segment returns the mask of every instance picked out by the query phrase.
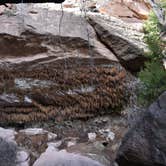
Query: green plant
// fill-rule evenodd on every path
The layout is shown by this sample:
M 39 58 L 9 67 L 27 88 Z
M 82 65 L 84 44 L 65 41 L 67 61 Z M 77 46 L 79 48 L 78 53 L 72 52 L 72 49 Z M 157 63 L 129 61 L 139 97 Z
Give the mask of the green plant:
M 163 49 L 164 51 L 163 42 L 160 38 L 161 28 L 158 20 L 156 16 L 152 11 L 149 16 L 149 18 L 144 25 L 145 35 L 144 39 L 148 46 L 149 50 L 149 51 L 146 55 L 151 60 L 145 64 L 145 68 L 143 70 L 142 69 L 138 75 L 143 85 L 139 90 L 138 100 L 140 104 L 147 105 L 157 98 L 163 91 L 166 91 L 166 71 L 162 63 L 164 56 Z M 166 7 L 165 3 L 162 7 Z
M 166 1 L 165 0 L 161 0 L 160 7 L 163 7 L 161 8 L 166 9 Z
M 145 34 L 144 39 L 148 46 L 149 50 L 149 52 L 145 55 L 148 57 L 154 60 L 155 58 L 155 60 L 163 58 L 162 49 L 162 41 L 160 39 L 160 31 L 161 31 L 160 29 L 158 20 L 156 16 L 152 11 L 149 16 L 149 19 L 145 22 L 144 26 Z
M 150 62 L 146 63 L 145 67 L 146 68 L 139 73 L 139 78 L 141 79 L 143 86 L 144 87 L 140 88 L 139 97 L 138 96 L 139 103 L 146 105 L 148 105 L 150 103 L 159 96 L 162 92 L 166 90 L 166 72 L 164 68 L 161 64 L 162 63 L 155 61 Z

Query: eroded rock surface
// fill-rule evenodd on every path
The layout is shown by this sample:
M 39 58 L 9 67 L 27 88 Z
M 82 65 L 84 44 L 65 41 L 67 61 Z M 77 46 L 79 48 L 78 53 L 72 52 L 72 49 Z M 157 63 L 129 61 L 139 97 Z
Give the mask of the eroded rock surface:
M 130 80 L 132 76 L 121 66 L 131 66 L 132 62 L 142 58 L 142 54 L 144 46 L 141 39 L 143 35 L 122 22 L 113 18 L 106 20 L 101 17 L 88 15 L 94 22 L 89 24 L 83 16 L 87 13 L 78 14 L 58 11 L 56 12 L 53 4 L 38 4 L 34 5 L 18 5 L 14 12 L 10 11 L 5 14 L 4 9 L 0 19 L 1 24 L 0 31 L 0 123 L 12 125 L 16 123 L 19 129 L 6 129 L 0 128 L 0 137 L 2 137 L 2 144 L 6 149 L 0 148 L 4 153 L 0 153 L 0 158 L 9 151 L 11 157 L 9 161 L 6 157 L 4 162 L 11 164 L 17 163 L 17 166 L 46 166 L 50 164 L 84 165 L 107 166 L 113 165 L 120 142 L 128 127 L 126 120 L 121 114 L 102 117 L 103 114 L 109 114 L 113 112 L 119 112 L 124 105 L 128 102 L 128 97 L 126 82 Z M 96 7 L 96 2 L 90 3 L 88 9 L 96 12 L 100 12 Z M 65 3 L 64 8 L 78 7 L 78 4 L 69 4 Z M 135 63 L 129 71 L 138 71 Z M 12 148 L 8 149 L 8 144 L 12 144 Z M 124 60 L 127 65 L 121 64 Z M 126 28 L 125 34 L 121 32 Z M 13 152 L 13 147 L 18 150 Z M 32 128 L 26 128 L 26 126 L 32 126 Z M 100 27 L 101 23 L 105 26 Z M 94 119 L 97 115 L 101 116 Z M 80 121 L 89 119 L 89 121 Z
M 100 7 L 99 10 L 102 13 L 107 14 L 113 16 L 119 17 L 125 20 L 125 21 L 132 22 L 132 21 L 139 22 L 141 20 L 146 20 L 148 17 L 151 7 L 147 0 L 143 0 L 107 0 L 109 1 L 99 2 Z
M 130 25 L 128 25 L 122 21 L 118 19 L 114 18 L 112 18 L 109 20 L 105 19 L 101 17 L 91 16 L 89 19 L 89 23 L 93 26 L 98 36 L 99 40 L 103 43 L 114 53 L 121 63 L 122 64 L 124 65 L 126 69 L 130 70 L 132 72 L 136 72 L 140 70 L 146 60 L 147 59 L 143 56 L 146 50 L 146 45 L 143 41 L 143 33 L 139 32 L 134 28 Z
M 102 43 L 97 38 L 97 36 L 92 26 L 86 22 L 85 18 L 71 13 L 64 12 L 63 17 L 60 11 L 45 10 L 44 8 L 27 6 L 25 5 L 21 15 L 16 12 L 14 16 L 1 15 L 0 20 L 1 24 L 0 31 L 1 36 L 0 45 L 0 60 L 1 64 L 0 77 L 1 82 L 0 87 L 1 97 L 0 95 L 1 109 L 1 123 L 26 123 L 47 120 L 57 120 L 79 118 L 85 119 L 91 117 L 101 114 L 109 113 L 116 110 L 119 111 L 126 102 L 126 87 L 125 83 L 128 77 L 128 73 L 121 65 L 115 55 Z M 108 109 L 113 110 L 109 112 Z
M 117 150 L 120 144 L 121 139 L 125 133 L 127 129 L 127 120 L 125 116 L 117 116 L 119 115 L 113 117 L 111 116 L 106 116 L 89 119 L 88 121 L 77 120 L 71 121 L 64 121 L 59 123 L 55 122 L 47 122 L 36 125 L 41 127 L 31 127 L 23 129 L 14 128 L 10 129 L 0 128 L 0 144 L 1 150 L 0 159 L 1 163 L 7 162 L 10 166 L 26 166 L 39 165 L 50 166 L 50 164 L 66 164 L 67 166 L 71 164 L 77 164 L 77 166 L 81 166 L 81 164 L 91 165 L 95 164 L 97 165 L 108 166 L 113 165 Z M 92 140 L 89 140 L 89 133 L 95 133 L 96 137 Z M 114 135 L 114 138 L 108 139 L 110 133 Z M 10 155 L 9 159 L 6 153 Z M 71 162 L 70 164 L 69 159 Z
M 75 10 L 79 8 L 80 7 L 81 9 L 84 5 L 87 11 L 96 12 L 101 13 L 107 15 L 114 16 L 118 18 L 120 18 L 128 22 L 141 22 L 142 20 L 146 20 L 148 17 L 151 7 L 148 1 L 146 0 L 87 0 L 83 2 L 82 0 L 66 0 L 63 5 L 65 9 L 71 9 L 75 8 Z

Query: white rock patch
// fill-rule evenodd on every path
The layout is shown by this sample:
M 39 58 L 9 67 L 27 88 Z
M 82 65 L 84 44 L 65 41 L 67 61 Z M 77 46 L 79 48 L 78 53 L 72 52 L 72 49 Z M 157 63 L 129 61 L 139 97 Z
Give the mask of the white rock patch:
M 115 133 L 113 132 L 109 129 L 102 129 L 100 130 L 99 131 L 99 132 L 102 136 L 106 138 L 107 141 L 111 141 L 109 140 L 113 141 L 115 137 Z
M 30 162 L 29 154 L 27 152 L 23 151 L 19 151 L 17 154 L 17 164 L 18 162 L 17 166 L 29 166 L 29 160 Z
M 54 148 L 51 146 L 52 147 L 48 147 L 46 151 L 41 155 L 39 159 L 37 159 L 33 166 L 65 166 L 79 166 L 83 165 L 90 166 L 104 166 L 98 162 L 91 159 L 90 158 L 79 155 L 78 154 L 68 153 L 65 151 L 59 151 L 59 152 Z
M 15 142 L 15 139 L 14 141 L 15 137 L 15 135 L 18 133 L 13 129 L 5 129 L 0 127 L 0 138 L 1 138 L 5 140 L 11 142 Z
M 97 135 L 95 134 L 97 133 L 88 133 L 88 137 L 89 141 L 95 141 Z

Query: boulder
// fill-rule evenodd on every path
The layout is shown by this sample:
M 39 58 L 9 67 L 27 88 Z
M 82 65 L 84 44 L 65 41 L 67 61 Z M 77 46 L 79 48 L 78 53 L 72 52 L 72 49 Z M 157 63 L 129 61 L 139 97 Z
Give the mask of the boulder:
M 83 165 L 90 166 L 104 166 L 98 162 L 87 157 L 86 157 L 76 154 L 69 153 L 63 150 L 64 151 L 56 151 L 56 149 L 52 147 L 48 147 L 46 151 L 42 154 L 41 155 L 39 159 L 37 159 L 33 166 L 56 166 L 60 165 L 67 166 L 79 166 Z
M 9 142 L 1 138 L 0 139 L 0 165 L 5 166 L 5 165 L 8 166 L 14 166 L 16 165 L 17 157 L 17 147 L 13 142 Z
M 17 145 L 16 137 L 18 133 L 14 130 L 16 129 L 10 129 L 0 128 L 0 165 L 5 166 L 24 166 L 22 165 L 28 166 L 29 160 L 29 153 L 25 151 Z
M 3 63 L 5 60 L 9 62 L 12 60 L 8 58 L 13 56 L 12 61 L 13 63 L 16 58 L 18 63 L 22 59 L 17 57 L 25 57 L 24 61 L 30 60 L 39 59 L 50 56 L 59 57 L 65 56 L 70 57 L 76 56 L 81 57 L 88 57 L 93 55 L 95 57 L 105 57 L 111 60 L 116 62 L 118 61 L 114 54 L 109 50 L 101 43 L 96 39 L 96 35 L 93 29 L 86 21 L 84 17 L 75 15 L 76 14 L 66 12 L 62 15 L 61 11 L 53 11 L 48 8 L 47 10 L 42 6 L 34 6 L 22 4 L 22 6 L 18 5 L 17 9 L 16 16 L 10 16 L 4 15 L 0 17 L 0 20 L 2 24 L 0 28 L 1 41 L 0 42 L 1 49 L 0 54 L 0 59 L 4 58 Z M 89 47 L 93 50 L 90 54 Z M 24 9 L 20 11 L 22 7 Z
M 166 164 L 166 131 L 165 133 L 166 125 L 166 92 L 165 92 L 152 104 L 151 104 L 149 108 L 145 111 L 141 117 L 136 123 L 129 131 L 124 138 L 121 145 L 116 159 L 119 165 L 120 166 L 165 166 Z
M 140 69 L 143 65 L 146 59 L 144 56 L 144 52 L 146 51 L 147 47 L 145 43 L 143 42 L 143 38 L 144 34 L 136 29 L 132 26 L 118 19 L 112 17 L 109 19 L 104 19 L 104 17 L 89 16 L 89 22 L 93 27 L 98 35 L 98 39 L 110 49 L 124 66 L 126 68 L 132 72 L 136 72 L 140 70 Z
M 107 152 L 105 145 L 104 147 L 102 140 L 101 142 L 99 141 L 94 141 L 93 143 L 91 142 L 79 143 L 70 147 L 66 148 L 67 152 L 76 154 L 80 154 L 87 157 L 99 162 L 105 166 L 112 166 L 112 160 L 111 162 Z
M 125 82 L 127 76 L 127 72 L 121 65 L 116 57 L 103 43 L 99 41 L 93 28 L 82 15 L 78 15 L 71 13 L 52 10 L 39 4 L 31 6 L 31 5 L 22 4 L 17 6 L 17 9 L 12 16 L 4 15 L 0 16 L 0 20 L 1 24 L 0 29 L 0 81 L 0 100 L 2 109 L 0 119 L 1 123 L 16 123 L 20 124 L 25 123 L 37 122 L 45 120 L 58 120 L 76 118 L 87 118 L 95 116 L 99 114 L 110 113 L 109 109 L 116 111 L 121 109 L 126 102 L 125 91 L 126 91 Z

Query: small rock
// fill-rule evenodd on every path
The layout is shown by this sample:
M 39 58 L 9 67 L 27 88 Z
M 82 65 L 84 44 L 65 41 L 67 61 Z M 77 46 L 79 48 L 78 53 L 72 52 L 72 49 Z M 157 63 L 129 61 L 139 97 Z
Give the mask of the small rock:
M 19 131 L 25 133 L 27 135 L 34 135 L 46 133 L 46 131 L 41 128 L 26 128 L 28 129 L 21 130 Z
M 100 151 L 102 151 L 106 148 L 105 147 L 101 142 L 98 141 L 93 143 L 94 147 Z
M 110 129 L 102 129 L 98 131 L 100 132 L 98 133 L 102 134 L 102 136 L 106 138 L 107 141 L 109 141 L 112 140 L 110 141 L 114 140 L 115 136 L 115 132 L 114 134 Z
M 24 102 L 31 103 L 32 103 L 32 100 L 27 96 L 24 97 Z
M 19 98 L 13 94 L 8 94 L 4 93 L 0 95 L 0 100 L 5 102 L 8 103 L 19 103 Z
M 61 141 L 47 143 L 48 146 L 53 146 L 54 148 L 58 148 L 62 145 L 62 141 L 60 140 Z
M 108 117 L 104 117 L 100 118 L 97 118 L 93 121 L 97 124 L 106 123 L 110 120 L 109 119 Z
M 48 133 L 48 141 L 49 141 L 53 140 L 57 138 L 57 134 L 56 134 L 49 132 Z
M 79 138 L 77 137 L 68 137 L 64 139 L 63 142 L 65 146 L 70 147 L 76 145 L 77 142 Z
M 19 151 L 18 153 L 17 151 L 17 161 L 18 165 L 16 166 L 29 166 L 29 159 L 30 161 L 29 154 L 27 152 L 23 151 Z
M 103 123 L 105 123 L 109 121 L 109 118 L 107 117 L 103 118 L 102 119 Z
M 0 138 L 1 138 L 9 142 L 13 142 L 15 138 L 15 135 L 18 133 L 13 129 L 5 129 L 0 127 Z
M 114 133 L 110 131 L 108 134 L 107 139 L 106 137 L 107 141 L 112 140 L 113 141 L 115 137 L 115 133 Z
M 24 134 L 32 136 L 42 134 L 40 135 L 45 134 L 49 135 L 48 136 L 48 141 L 51 141 L 55 139 L 56 137 L 57 139 L 57 134 L 53 133 L 47 131 L 42 129 L 43 128 L 26 128 L 28 129 L 20 130 L 21 133 L 26 133 Z
M 67 147 L 70 147 L 76 145 L 76 141 L 70 141 L 67 143 Z
M 97 135 L 95 134 L 97 133 L 88 133 L 88 137 L 89 141 L 95 141 Z

